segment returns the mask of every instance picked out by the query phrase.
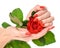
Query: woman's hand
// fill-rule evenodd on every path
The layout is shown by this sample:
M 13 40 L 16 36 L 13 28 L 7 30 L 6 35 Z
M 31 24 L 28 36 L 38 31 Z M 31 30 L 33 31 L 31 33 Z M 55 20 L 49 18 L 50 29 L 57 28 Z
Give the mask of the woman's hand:
M 3 48 L 6 44 L 12 40 L 18 40 L 27 41 L 29 40 L 24 38 L 28 36 L 29 35 L 24 35 L 27 33 L 27 29 L 21 28 L 17 29 L 16 27 L 10 27 L 12 26 L 5 28 L 7 29 L 3 28 L 0 28 L 0 48 Z
M 36 13 L 32 16 L 37 16 L 36 19 L 41 20 L 44 25 L 44 29 L 40 32 L 36 34 L 32 34 L 31 37 L 33 39 L 37 39 L 45 35 L 47 32 L 48 31 L 53 28 L 54 28 L 53 23 L 54 17 L 52 17 L 50 13 L 46 8 L 46 7 L 38 5 L 37 5 L 32 9 L 31 9 L 27 16 L 27 20 L 29 20 L 29 16 L 30 17 L 32 12 L 35 11 Z
M 30 17 L 32 12 L 35 11 L 36 13 L 35 12 L 34 16 L 37 15 L 38 16 L 37 19 L 42 21 L 44 25 L 44 27 L 47 27 L 53 24 L 54 17 L 53 16 L 52 17 L 50 13 L 46 8 L 46 7 L 38 5 L 36 5 L 33 9 L 32 8 L 28 14 L 26 19 L 29 20 L 29 16 Z

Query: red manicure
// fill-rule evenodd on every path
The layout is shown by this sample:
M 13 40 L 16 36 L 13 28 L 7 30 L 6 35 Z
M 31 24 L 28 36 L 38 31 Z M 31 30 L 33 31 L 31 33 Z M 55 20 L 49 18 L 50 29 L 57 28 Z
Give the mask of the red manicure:
M 38 17 L 38 14 L 35 14 L 34 17 Z
M 44 6 L 40 6 L 40 8 L 44 9 L 46 7 Z

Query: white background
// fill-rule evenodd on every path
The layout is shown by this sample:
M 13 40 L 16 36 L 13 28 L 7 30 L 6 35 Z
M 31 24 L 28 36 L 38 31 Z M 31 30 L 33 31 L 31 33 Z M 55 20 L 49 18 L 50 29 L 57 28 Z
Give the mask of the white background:
M 30 9 L 34 7 L 36 4 L 37 6 L 37 4 L 46 6 L 51 13 L 51 15 L 55 17 L 54 24 L 55 27 L 52 31 L 54 32 L 56 40 L 56 43 L 55 43 L 41 47 L 39 47 L 34 44 L 30 41 L 29 44 L 30 44 L 32 48 L 60 48 L 60 7 L 59 3 L 60 5 L 60 0 L 0 0 L 0 27 L 3 27 L 1 25 L 3 21 L 4 23 L 4 21 L 9 23 L 14 26 L 14 24 L 10 22 L 9 15 L 9 14 L 13 9 L 17 8 L 21 8 L 24 14 L 24 19 L 26 17 Z

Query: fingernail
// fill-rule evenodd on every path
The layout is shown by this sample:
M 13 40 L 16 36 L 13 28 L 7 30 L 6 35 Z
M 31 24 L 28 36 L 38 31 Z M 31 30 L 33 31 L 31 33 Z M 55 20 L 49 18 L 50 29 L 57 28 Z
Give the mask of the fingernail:
M 40 6 L 41 9 L 45 9 L 45 6 Z
M 34 17 L 38 17 L 38 14 L 34 14 Z
M 52 29 L 56 26 L 52 26 L 51 29 Z
M 55 26 L 50 27 L 52 28 L 48 28 L 48 30 L 50 30 L 54 28 Z

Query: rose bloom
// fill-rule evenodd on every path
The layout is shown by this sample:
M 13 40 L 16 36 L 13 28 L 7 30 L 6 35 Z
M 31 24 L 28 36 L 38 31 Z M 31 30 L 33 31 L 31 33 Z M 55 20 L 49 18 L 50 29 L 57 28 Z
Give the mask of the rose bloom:
M 42 21 L 41 21 L 37 19 L 34 19 L 37 17 L 30 17 L 30 19 L 28 23 L 27 22 L 27 27 L 28 31 L 32 34 L 35 34 L 39 32 L 43 29 L 43 26 Z

